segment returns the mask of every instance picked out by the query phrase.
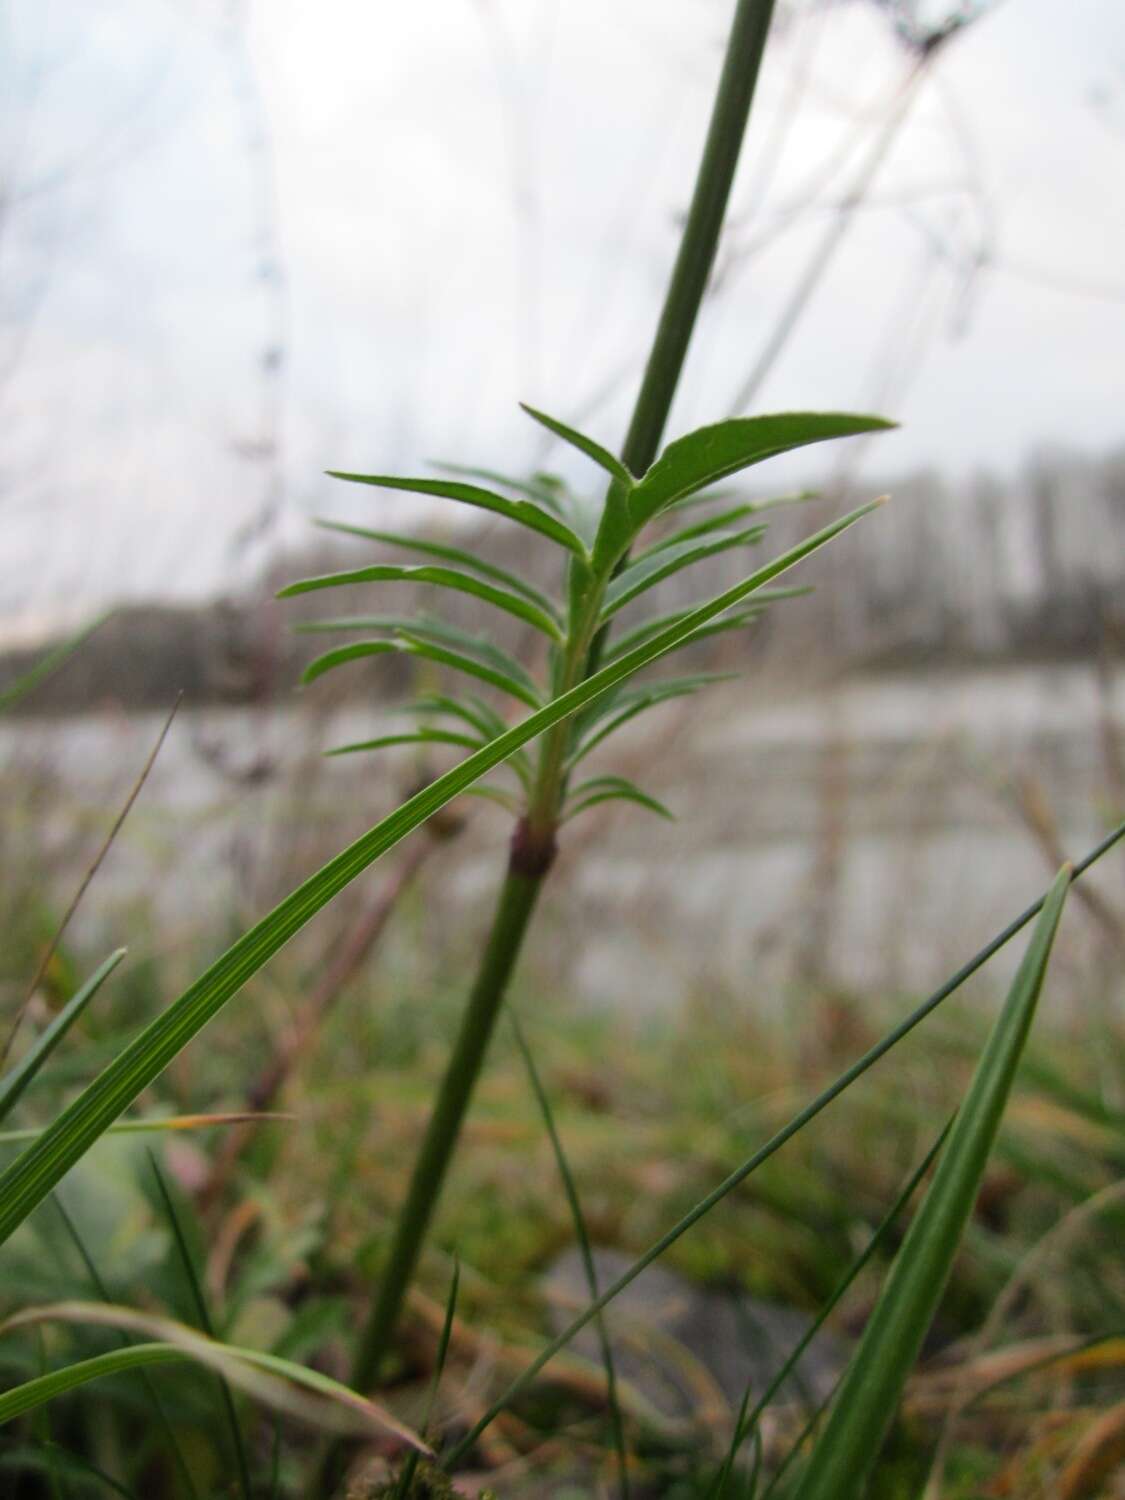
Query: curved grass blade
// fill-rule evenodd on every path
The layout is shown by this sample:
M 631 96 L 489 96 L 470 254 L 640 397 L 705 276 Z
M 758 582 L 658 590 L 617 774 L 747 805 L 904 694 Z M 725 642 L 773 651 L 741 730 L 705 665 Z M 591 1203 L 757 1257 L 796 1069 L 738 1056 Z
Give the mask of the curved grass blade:
M 151 1342 L 143 1344 L 127 1345 L 34 1378 L 0 1394 L 0 1424 L 4 1424 L 66 1393 L 91 1381 L 157 1364 L 182 1361 L 189 1357 L 174 1344 Z
M 482 1415 L 467 1434 L 443 1460 L 444 1467 L 459 1462 L 500 1412 L 528 1388 L 544 1367 L 602 1309 L 720 1201 L 782 1147 L 931 1014 L 1044 908 L 1050 892 L 1029 906 L 921 1004 L 858 1059 L 678 1221 L 544 1349 Z M 1125 837 L 1125 821 L 1099 842 L 1074 868 L 1072 880 L 1080 876 Z
M 657 637 L 610 664 L 539 709 L 420 790 L 313 874 L 240 938 L 114 1059 L 37 1140 L 0 1174 L 0 1245 L 93 1143 L 246 982 L 324 906 L 381 855 L 537 735 L 584 708 L 671 649 L 695 629 L 722 614 L 870 513 L 876 505 L 864 506 L 810 536 Z
M 374 564 L 362 568 L 313 577 L 290 584 L 278 592 L 276 598 L 283 599 L 322 589 L 368 582 L 406 582 L 449 589 L 471 595 L 531 625 L 556 642 L 562 642 L 563 632 L 556 616 L 521 595 L 487 582 L 467 572 L 455 568 L 426 564 L 412 565 Z
M 123 947 L 114 951 L 83 984 L 38 1037 L 19 1062 L 0 1078 L 0 1121 L 5 1118 L 62 1039 L 80 1016 L 108 976 L 126 955 L 127 950 Z
M 182 1446 L 155 1385 L 148 1373 L 142 1369 L 139 1373 L 139 1382 L 150 1405 L 170 1453 L 184 1493 L 192 1500 L 199 1500 L 199 1493 L 184 1455 Z M 78 1228 L 67 1209 L 60 1193 L 53 1193 L 50 1200 L 57 1212 L 65 1231 L 75 1248 L 91 1284 L 104 1303 L 112 1304 L 110 1293 Z M 128 1346 L 128 1335 L 117 1329 L 117 1336 L 122 1346 Z
M 664 579 L 705 558 L 744 545 L 753 545 L 764 535 L 764 528 L 759 526 L 739 532 L 716 535 L 647 553 L 622 571 L 607 588 L 599 622 L 604 624 L 628 603 Z
M 952 1126 L 952 1119 L 947 1123 L 875 1229 L 864 1248 L 850 1264 L 808 1328 L 792 1349 L 751 1410 L 747 1413 L 749 1387 L 740 1420 L 735 1426 L 731 1449 L 732 1455 L 751 1433 L 756 1433 L 760 1419 L 857 1277 L 868 1263 L 895 1223 L 940 1152 Z M 706 1500 L 718 1500 L 721 1493 L 718 1482 Z
M 598 1282 L 590 1240 L 576 1185 L 555 1122 L 552 1107 L 517 1015 L 509 1005 L 508 1012 L 514 1035 L 545 1124 L 563 1186 L 579 1246 L 589 1294 L 595 1301 L 598 1296 Z M 619 1489 L 622 1500 L 629 1500 L 628 1465 L 622 1416 L 617 1394 L 616 1372 L 610 1340 L 603 1316 L 599 1314 L 595 1321 L 606 1378 L 607 1399 L 619 1472 Z
M 351 482 L 450 499 L 503 516 L 544 535 L 583 559 L 587 556 L 586 548 L 578 535 L 561 519 L 531 500 L 511 500 L 481 487 L 460 482 L 361 474 L 338 471 L 327 471 L 330 476 Z
M 174 1319 L 125 1307 L 76 1301 L 66 1301 L 23 1310 L 0 1323 L 0 1336 L 47 1322 L 62 1322 L 119 1329 L 127 1332 L 146 1334 L 158 1344 L 225 1376 L 232 1384 L 254 1398 L 313 1425 L 338 1430 L 389 1435 L 429 1456 L 430 1450 L 415 1433 L 378 1405 L 316 1370 L 272 1354 L 216 1341 Z M 7 1421 L 21 1410 L 25 1385 L 0 1395 L 0 1421 Z M 143 1346 L 132 1345 L 110 1353 L 122 1357 Z M 45 1378 L 65 1379 L 75 1365 Z
M 605 775 L 588 779 L 574 788 L 570 795 L 570 801 L 563 821 L 569 821 L 590 808 L 610 800 L 626 800 L 673 822 L 676 816 L 662 803 L 648 794 L 624 777 L 616 775 Z
M 447 1296 L 444 1318 L 420 1431 L 424 1436 L 429 1429 L 451 1338 L 460 1282 L 460 1263 L 455 1256 L 449 1292 Z M 417 1468 L 419 1455 L 415 1449 L 408 1456 L 395 1489 L 396 1500 L 403 1500 L 410 1495 L 411 1487 Z
M 1004 1006 L 992 1030 L 954 1124 L 930 1188 L 907 1233 L 834 1402 L 828 1421 L 797 1487 L 796 1500 L 848 1500 L 857 1493 L 878 1452 L 947 1281 L 952 1262 L 972 1209 L 1030 1029 L 1071 879 L 1070 865 L 1063 867 L 1051 888 Z
M 148 1155 L 157 1188 L 169 1225 L 199 1326 L 210 1340 L 215 1341 L 216 1332 L 180 1219 L 170 1191 L 153 1153 L 149 1148 Z M 253 1490 L 244 1438 L 229 1383 L 221 1373 L 216 1378 L 218 1394 L 232 1444 L 244 1500 L 252 1500 Z
M 768 458 L 820 441 L 893 428 L 896 424 L 873 416 L 837 413 L 788 413 L 747 418 L 737 418 L 706 426 L 670 443 L 629 496 L 630 514 L 637 529 L 667 507 L 718 481 Z
M 614 727 L 649 707 L 691 694 L 703 687 L 715 683 L 737 679 L 738 673 L 699 673 L 682 677 L 665 679 L 633 689 L 621 691 L 594 705 L 578 722 L 576 736 L 583 755 L 592 747 L 584 737 L 596 726 L 611 715 L 616 716 Z M 605 729 L 599 739 L 610 731 Z
M 635 482 L 635 478 L 620 460 L 596 441 L 525 403 L 519 404 L 525 413 L 555 435 L 584 454 L 601 467 L 612 478 L 627 488 L 631 488 Z
M 352 643 L 342 647 L 335 648 L 314 659 L 302 672 L 300 680 L 302 685 L 308 685 L 335 668 L 367 657 L 400 652 L 404 649 L 399 640 L 379 640 Z
M 457 718 L 479 733 L 481 742 L 486 742 L 504 733 L 508 726 L 498 713 L 476 696 L 470 695 L 468 702 L 439 694 L 427 694 L 417 699 L 407 708 L 418 714 L 442 714 Z M 522 783 L 529 787 L 532 774 L 530 761 L 526 751 L 519 749 L 512 754 L 509 763 Z
M 101 615 L 56 647 L 47 651 L 44 656 L 29 669 L 0 691 L 0 713 L 7 711 L 33 691 L 63 665 L 110 616 L 111 611 Z
M 523 595 L 550 616 L 557 616 L 556 608 L 547 595 L 512 572 L 462 549 L 428 539 L 407 536 L 319 518 L 315 523 L 320 528 L 437 558 L 497 582 L 513 592 Z

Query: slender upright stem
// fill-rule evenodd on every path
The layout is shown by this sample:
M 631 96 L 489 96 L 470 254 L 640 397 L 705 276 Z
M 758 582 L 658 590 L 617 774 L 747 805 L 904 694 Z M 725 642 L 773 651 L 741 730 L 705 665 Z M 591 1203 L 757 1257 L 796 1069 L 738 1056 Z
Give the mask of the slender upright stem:
M 415 1166 L 405 1203 L 397 1221 L 390 1257 L 368 1325 L 361 1336 L 352 1382 L 359 1390 L 372 1386 L 393 1334 L 491 1036 L 554 850 L 551 787 L 538 786 L 533 823 L 520 823 L 482 962 Z M 749 112 L 775 0 L 738 0 L 724 63 L 689 214 L 622 456 L 633 472 L 644 472 L 658 450 L 715 254 Z M 600 653 L 597 641 L 578 669 L 578 677 L 590 672 Z M 563 788 L 560 768 L 553 812 Z

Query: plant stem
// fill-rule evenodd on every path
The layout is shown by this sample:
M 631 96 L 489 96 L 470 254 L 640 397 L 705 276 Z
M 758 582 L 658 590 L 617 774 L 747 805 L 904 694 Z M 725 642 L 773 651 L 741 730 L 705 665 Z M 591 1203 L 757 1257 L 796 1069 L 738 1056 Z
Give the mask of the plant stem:
M 392 1253 L 384 1271 L 378 1295 L 357 1354 L 351 1382 L 361 1391 L 372 1385 L 397 1321 L 465 1114 L 525 932 L 541 890 L 546 868 L 537 873 L 521 870 L 522 847 L 518 831 L 484 955 L 415 1165 L 406 1200 L 397 1219 Z
M 406 1201 L 397 1222 L 390 1259 L 355 1361 L 352 1384 L 361 1391 L 374 1383 L 398 1318 L 480 1068 L 554 850 L 552 787 L 539 783 L 533 824 L 520 823 L 481 965 L 411 1179 Z M 632 472 L 641 473 L 650 466 L 661 440 L 714 257 L 745 130 L 775 0 L 738 0 L 692 202 L 622 455 Z M 578 672 L 580 678 L 596 668 L 604 632 L 599 633 Z M 560 760 L 561 738 L 552 744 L 552 762 Z M 555 794 L 561 793 L 561 764 Z

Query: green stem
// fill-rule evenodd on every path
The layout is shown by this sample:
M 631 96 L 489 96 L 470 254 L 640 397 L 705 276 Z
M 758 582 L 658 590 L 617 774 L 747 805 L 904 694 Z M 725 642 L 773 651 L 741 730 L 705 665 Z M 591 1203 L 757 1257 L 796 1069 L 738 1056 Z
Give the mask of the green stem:
M 412 1176 L 407 1199 L 397 1222 L 390 1260 L 368 1323 L 361 1337 L 352 1384 L 363 1390 L 373 1385 L 394 1331 L 471 1095 L 554 849 L 554 811 L 561 785 L 561 750 L 566 742 L 560 735 L 546 747 L 532 817 L 517 829 L 511 860 L 482 962 Z M 738 0 L 726 55 L 688 217 L 623 452 L 623 459 L 636 474 L 650 467 L 661 440 L 715 254 L 774 7 L 774 0 Z M 577 671 L 580 678 L 594 670 L 600 655 L 600 634 Z
M 394 1242 L 375 1303 L 357 1353 L 352 1380 L 353 1387 L 363 1391 L 373 1385 L 397 1322 L 463 1121 L 525 933 L 540 892 L 548 864 L 538 871 L 528 862 L 519 829 L 483 958 L 412 1174 L 408 1195 L 397 1219 Z

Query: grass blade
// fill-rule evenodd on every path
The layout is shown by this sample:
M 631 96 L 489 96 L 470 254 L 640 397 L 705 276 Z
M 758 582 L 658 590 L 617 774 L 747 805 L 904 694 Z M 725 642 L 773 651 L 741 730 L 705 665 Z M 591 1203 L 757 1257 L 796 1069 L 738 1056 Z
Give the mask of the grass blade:
M 566 1196 L 580 1251 L 590 1297 L 595 1301 L 598 1296 L 598 1283 L 589 1236 L 577 1189 L 555 1122 L 552 1108 L 529 1046 L 515 1011 L 509 1005 L 508 1010 L 513 1032 L 545 1124 Z M 616 1374 L 611 1345 L 603 1316 L 599 1313 L 595 1321 L 606 1378 L 608 1403 L 619 1474 L 619 1487 L 622 1500 L 629 1500 L 628 1467 L 622 1416 L 617 1394 Z
M 646 553 L 623 570 L 607 589 L 600 620 L 603 625 L 627 604 L 665 579 L 703 559 L 745 545 L 754 545 L 765 533 L 765 527 L 756 526 L 739 532 L 711 533 L 706 537 L 677 544 Z
M 0 1122 L 5 1118 L 60 1042 L 80 1016 L 106 979 L 127 953 L 126 948 L 119 948 L 109 956 L 76 992 L 39 1036 L 18 1063 L 0 1078 Z
M 173 1198 L 153 1152 L 149 1148 L 148 1155 L 152 1171 L 190 1294 L 198 1324 L 209 1339 L 215 1340 L 215 1330 L 190 1249 Z M 218 1392 L 230 1435 L 244 1500 L 252 1500 L 253 1489 L 245 1443 L 230 1387 L 222 1374 L 216 1376 Z
M 4 1424 L 55 1399 L 71 1390 L 97 1379 L 158 1364 L 184 1360 L 187 1356 L 176 1345 L 154 1342 L 124 1346 L 37 1377 L 0 1394 L 0 1424 Z
M 424 1438 L 427 1434 L 430 1425 L 450 1342 L 460 1283 L 460 1262 L 455 1258 L 452 1278 L 446 1304 L 442 1328 L 426 1402 L 424 1415 L 420 1430 Z M 405 1500 L 410 1494 L 419 1459 L 418 1451 L 412 1450 L 408 1456 L 395 1489 L 396 1500 Z
M 317 1427 L 354 1433 L 389 1435 L 429 1456 L 430 1450 L 417 1435 L 380 1406 L 316 1370 L 272 1354 L 219 1342 L 176 1320 L 126 1307 L 77 1301 L 67 1301 L 23 1310 L 0 1323 L 0 1336 L 49 1321 L 114 1328 L 131 1333 L 147 1334 L 151 1341 L 174 1347 L 182 1356 L 216 1372 L 255 1399 Z M 124 1354 L 139 1346 L 133 1345 L 113 1353 Z M 16 1394 L 8 1391 L 0 1401 Z
M 1033 903 L 981 949 L 948 980 L 849 1067 L 669 1229 L 605 1291 L 549 1343 L 497 1399 L 444 1460 L 448 1465 L 463 1457 L 500 1412 L 532 1383 L 541 1370 L 615 1297 L 731 1191 L 762 1165 L 943 1003 L 1043 909 L 1051 892 Z M 1125 836 L 1125 821 L 1104 838 L 1074 868 L 1072 879 L 1079 877 Z
M 0 690 L 0 713 L 7 711 L 36 688 L 64 664 L 75 651 L 109 618 L 109 612 L 100 616 L 56 647 L 48 651 L 34 666 Z
M 291 1114 L 263 1111 L 234 1111 L 213 1113 L 155 1117 L 132 1120 L 118 1120 L 103 1133 L 114 1136 L 190 1130 L 240 1125 L 249 1125 L 274 1121 L 292 1121 L 297 1117 Z M 23 1143 L 38 1139 L 43 1133 L 43 1128 L 26 1128 L 0 1132 L 0 1145 Z
M 573 805 L 568 804 L 563 821 L 569 821 L 584 811 L 610 800 L 626 800 L 671 821 L 675 821 L 675 816 L 666 806 L 624 777 L 613 775 L 605 775 L 588 779 L 574 788 L 570 795 Z
M 797 1490 L 795 1500 L 851 1500 L 875 1460 L 945 1286 L 993 1144 L 1033 1018 L 1071 878 L 1071 868 L 1065 865 L 1051 888 L 1002 1011 L 991 1032 L 937 1168 L 932 1185 L 908 1231 Z
M 665 631 L 551 701 L 420 790 L 311 876 L 238 940 L 113 1060 L 37 1141 L 0 1174 L 0 1245 L 92 1144 L 265 963 L 337 894 L 380 856 L 537 735 L 591 703 L 670 650 L 694 630 L 732 607 L 871 512 L 875 504 L 862 507 L 814 534 Z

